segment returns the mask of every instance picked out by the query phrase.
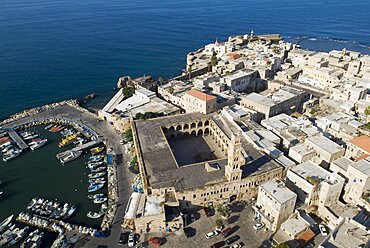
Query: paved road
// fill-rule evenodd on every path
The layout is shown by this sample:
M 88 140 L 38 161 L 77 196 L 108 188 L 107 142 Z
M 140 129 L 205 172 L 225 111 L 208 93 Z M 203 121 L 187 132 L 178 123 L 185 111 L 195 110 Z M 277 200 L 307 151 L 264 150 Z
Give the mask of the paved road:
M 100 138 L 106 143 L 108 148 L 113 147 L 113 152 L 116 156 L 118 187 L 119 195 L 118 204 L 118 208 L 116 213 L 111 231 L 111 235 L 105 239 L 98 239 L 90 237 L 87 237 L 77 244 L 76 247 L 96 247 L 101 246 L 116 247 L 118 243 L 120 232 L 121 234 L 121 224 L 124 216 L 124 212 L 129 198 L 132 192 L 130 184 L 130 180 L 132 176 L 131 172 L 129 172 L 125 158 L 125 153 L 124 146 L 120 145 L 121 135 L 112 128 L 107 122 L 99 121 L 96 116 L 86 113 L 68 105 L 64 105 L 54 109 L 42 112 L 2 126 L 4 128 L 8 128 L 35 120 L 36 121 L 51 117 L 60 118 L 62 117 L 82 123 L 88 126 L 100 135 Z

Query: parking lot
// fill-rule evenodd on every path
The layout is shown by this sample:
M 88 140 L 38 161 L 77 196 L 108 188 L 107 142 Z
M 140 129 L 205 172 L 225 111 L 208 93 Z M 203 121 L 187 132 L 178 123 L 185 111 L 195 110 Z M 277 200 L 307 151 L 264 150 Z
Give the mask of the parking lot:
M 152 234 L 146 238 L 155 237 L 163 237 L 164 243 L 162 247 L 174 247 L 178 248 L 199 247 L 211 247 L 211 245 L 225 239 L 220 235 L 210 239 L 205 238 L 205 234 L 214 230 L 216 226 L 215 224 L 216 220 L 221 218 L 217 214 L 217 213 L 210 217 L 205 216 L 205 211 L 201 210 L 195 213 L 196 220 L 188 225 L 191 229 L 195 231 L 195 236 L 186 238 L 182 230 L 168 234 Z M 240 238 L 236 241 L 232 244 L 243 242 L 243 247 L 248 247 L 252 248 L 256 247 L 271 247 L 268 242 L 264 241 L 269 238 L 270 234 L 264 230 L 261 230 L 257 232 L 252 228 L 255 223 L 253 219 L 253 214 L 251 204 L 243 203 L 239 203 L 231 206 L 232 213 L 228 220 L 224 220 L 224 229 L 230 227 L 235 227 L 236 230 L 227 237 L 238 235 Z M 153 245 L 149 244 L 149 247 L 154 247 Z M 228 246 L 226 245 L 222 247 Z

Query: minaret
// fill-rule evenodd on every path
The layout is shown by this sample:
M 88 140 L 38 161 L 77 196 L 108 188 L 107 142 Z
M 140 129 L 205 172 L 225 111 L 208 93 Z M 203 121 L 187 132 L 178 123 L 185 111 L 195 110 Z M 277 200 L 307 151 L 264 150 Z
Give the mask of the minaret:
M 245 158 L 242 153 L 242 148 L 240 138 L 240 134 L 236 134 L 238 135 L 232 135 L 231 142 L 231 143 L 228 150 L 228 163 L 225 169 L 225 175 L 229 182 L 241 180 L 242 172 L 240 168 L 241 166 L 245 164 Z

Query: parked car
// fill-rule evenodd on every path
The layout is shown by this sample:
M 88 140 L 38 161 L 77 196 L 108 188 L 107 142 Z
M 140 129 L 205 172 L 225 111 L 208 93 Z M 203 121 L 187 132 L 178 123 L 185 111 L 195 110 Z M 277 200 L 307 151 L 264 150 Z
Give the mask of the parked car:
M 322 235 L 323 236 L 327 236 L 328 234 L 328 232 L 325 226 L 326 225 L 320 224 L 319 227 L 320 232 Z
M 233 248 L 241 248 L 242 247 L 242 243 L 241 242 L 239 243 L 234 244 L 230 247 Z
M 211 244 L 211 248 L 219 248 L 225 245 L 225 242 L 224 241 L 220 241 L 216 243 L 212 245 Z
M 227 237 L 235 231 L 235 227 L 231 227 L 227 228 L 221 232 L 222 236 L 225 238 Z
M 240 239 L 240 236 L 238 235 L 234 235 L 225 240 L 225 243 L 229 245 L 236 241 Z
M 131 233 L 128 238 L 128 247 L 134 247 L 135 245 L 135 237 L 133 233 Z
M 257 231 L 262 229 L 265 225 L 266 224 L 260 223 L 256 223 L 253 227 L 253 229 Z
M 195 222 L 196 220 L 196 218 L 194 214 L 192 213 L 190 214 L 191 220 L 191 222 Z
M 127 243 L 128 241 L 128 232 L 125 232 L 120 234 L 120 238 L 118 244 L 118 245 L 122 245 Z
M 212 216 L 211 211 L 209 207 L 205 207 L 204 210 L 206 216 L 208 217 Z
M 183 229 L 184 233 L 187 238 L 192 237 L 195 235 L 196 231 L 194 228 L 190 227 L 186 227 L 184 228 Z
M 148 239 L 149 243 L 150 243 L 155 246 L 157 246 L 157 247 L 162 245 L 163 244 L 163 240 L 161 238 L 155 237 L 150 238 Z
M 220 232 L 216 230 L 215 230 L 213 231 L 212 231 L 208 233 L 205 235 L 207 239 L 210 239 L 220 234 Z

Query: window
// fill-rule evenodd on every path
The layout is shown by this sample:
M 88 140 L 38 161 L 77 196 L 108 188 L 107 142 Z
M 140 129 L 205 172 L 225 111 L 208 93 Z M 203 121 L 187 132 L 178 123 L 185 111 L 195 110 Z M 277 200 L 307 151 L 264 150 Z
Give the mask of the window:
M 197 198 L 196 197 L 196 194 L 193 194 L 193 199 Z

